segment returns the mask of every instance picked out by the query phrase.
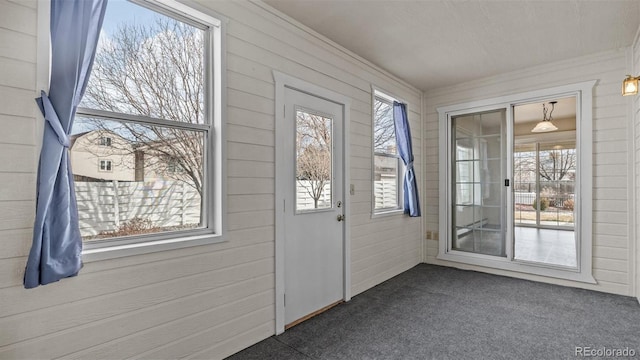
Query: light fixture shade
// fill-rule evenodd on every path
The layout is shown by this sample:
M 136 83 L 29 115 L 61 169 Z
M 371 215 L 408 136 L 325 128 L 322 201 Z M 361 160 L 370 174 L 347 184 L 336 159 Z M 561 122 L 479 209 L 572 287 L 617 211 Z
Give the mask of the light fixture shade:
M 544 132 L 548 132 L 558 130 L 558 128 L 550 121 L 541 121 L 530 131 L 535 133 Z
M 622 89 L 622 94 L 623 96 L 634 95 L 638 93 L 638 77 L 633 77 L 629 75 L 623 80 Z

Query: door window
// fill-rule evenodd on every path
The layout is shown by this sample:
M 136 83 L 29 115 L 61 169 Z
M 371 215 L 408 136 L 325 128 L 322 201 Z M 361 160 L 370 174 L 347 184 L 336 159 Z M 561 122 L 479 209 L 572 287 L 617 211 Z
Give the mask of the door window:
M 296 193 L 296 212 L 300 212 L 332 208 L 332 127 L 333 123 L 332 118 L 314 113 L 301 109 L 296 109 L 296 149 L 296 169 L 295 173 Z

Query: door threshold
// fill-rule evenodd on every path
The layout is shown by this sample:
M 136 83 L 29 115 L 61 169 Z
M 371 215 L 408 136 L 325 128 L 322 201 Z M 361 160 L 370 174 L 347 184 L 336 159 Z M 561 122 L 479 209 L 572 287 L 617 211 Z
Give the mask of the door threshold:
M 289 324 L 285 325 L 285 331 L 303 322 L 324 312 L 342 303 L 344 303 L 344 300 L 340 300 L 336 302 L 324 307 L 309 314 L 299 319 L 294 321 Z

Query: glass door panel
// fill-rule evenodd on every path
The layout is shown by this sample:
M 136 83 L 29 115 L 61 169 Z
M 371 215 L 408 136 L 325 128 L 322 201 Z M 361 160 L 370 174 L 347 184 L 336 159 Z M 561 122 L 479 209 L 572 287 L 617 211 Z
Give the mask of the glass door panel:
M 464 251 L 496 256 L 506 256 L 505 245 L 505 195 L 503 182 L 506 172 L 506 110 L 498 110 L 452 117 L 452 164 L 451 168 L 452 190 L 452 250 Z
M 513 169 L 514 173 L 514 182 L 513 186 L 514 194 L 514 220 L 516 225 L 536 225 L 538 221 L 536 208 L 533 206 L 537 198 L 537 147 L 535 143 L 533 144 L 516 144 L 514 151 L 514 165 Z
M 575 225 L 575 200 L 577 162 L 576 139 L 576 111 L 575 98 L 571 97 L 545 103 L 555 107 L 553 122 L 558 129 L 550 132 L 535 133 L 531 131 L 542 116 L 528 116 L 544 106 L 540 103 L 514 106 L 514 137 L 513 164 L 514 258 L 518 260 L 577 268 Z

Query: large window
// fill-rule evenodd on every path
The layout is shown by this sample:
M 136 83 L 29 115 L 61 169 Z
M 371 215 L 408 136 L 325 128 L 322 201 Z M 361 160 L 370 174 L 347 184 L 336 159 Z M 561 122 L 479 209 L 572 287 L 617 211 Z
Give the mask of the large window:
M 402 184 L 401 180 L 403 172 L 403 164 L 397 150 L 397 146 L 393 113 L 393 103 L 394 99 L 390 96 L 376 90 L 374 91 L 373 112 L 373 155 L 374 159 L 373 184 L 373 203 L 374 213 L 382 213 L 397 210 L 402 208 Z
M 143 6 L 126 1 L 111 0 L 108 5 L 91 75 L 85 94 L 78 109 L 72 131 L 70 154 L 74 174 L 81 234 L 87 244 L 101 247 L 205 235 L 219 235 L 221 226 L 220 121 L 220 25 L 217 20 L 175 2 L 176 9 L 169 7 L 172 1 L 145 1 Z

